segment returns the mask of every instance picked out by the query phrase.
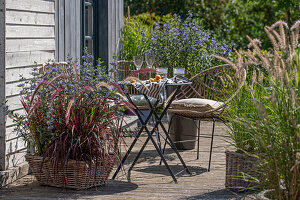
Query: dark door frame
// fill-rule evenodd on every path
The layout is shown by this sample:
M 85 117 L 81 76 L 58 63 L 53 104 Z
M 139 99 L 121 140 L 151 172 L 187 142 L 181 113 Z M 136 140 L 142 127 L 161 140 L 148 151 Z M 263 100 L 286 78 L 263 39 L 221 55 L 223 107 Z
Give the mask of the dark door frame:
M 81 20 L 82 26 L 82 38 L 81 47 L 82 51 L 81 55 L 83 55 L 83 50 L 86 46 L 86 41 L 89 40 L 93 40 L 93 52 L 90 52 L 93 54 L 94 58 L 94 64 L 98 58 L 101 58 L 101 62 L 102 60 L 104 66 L 108 66 L 108 1 L 110 0 L 93 0 L 92 2 L 84 0 L 82 0 L 82 11 L 81 15 L 82 21 Z M 85 14 L 87 5 L 88 6 L 92 6 L 93 8 L 93 35 L 91 36 L 86 35 L 86 25 L 85 27 L 86 20 L 86 16 Z

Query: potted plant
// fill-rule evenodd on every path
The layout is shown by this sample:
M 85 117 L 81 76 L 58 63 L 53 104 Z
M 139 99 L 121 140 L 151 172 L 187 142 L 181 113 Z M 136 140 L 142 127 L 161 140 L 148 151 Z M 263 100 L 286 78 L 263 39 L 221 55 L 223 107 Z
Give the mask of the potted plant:
M 253 105 L 249 91 L 247 85 L 241 90 L 235 99 L 233 99 L 229 105 L 227 121 L 228 133 L 230 140 L 227 141 L 235 148 L 233 149 L 228 149 L 225 151 L 226 157 L 226 170 L 225 187 L 231 189 L 242 191 L 257 186 L 257 181 L 258 174 L 257 167 L 257 159 L 254 153 L 256 149 L 256 144 L 253 135 L 250 130 L 244 127 L 243 123 L 246 117 L 251 116 L 258 119 L 258 112 Z
M 272 190 L 269 194 L 272 199 L 299 199 L 300 177 L 300 158 L 299 154 L 300 144 L 300 120 L 299 99 L 300 95 L 299 88 L 300 84 L 299 80 L 300 64 L 299 34 L 300 24 L 298 20 L 290 29 L 286 23 L 282 21 L 278 21 L 270 27 L 265 27 L 265 30 L 273 45 L 273 48 L 265 51 L 260 48 L 260 40 L 248 37 L 250 42 L 248 51 L 243 51 L 244 58 L 238 52 L 238 60 L 235 64 L 223 58 L 223 60 L 236 66 L 243 67 L 248 66 L 250 63 L 253 67 L 252 77 L 249 81 L 248 93 L 250 97 L 249 105 L 255 112 L 255 114 L 245 112 L 240 114 L 240 117 L 230 119 L 235 125 L 239 125 L 241 130 L 247 132 L 252 145 L 252 152 L 257 158 L 257 167 L 260 177 L 259 181 L 260 185 L 263 189 Z M 234 145 L 238 145 L 240 141 L 238 137 L 232 137 Z M 244 142 L 249 141 L 244 138 Z M 242 149 L 247 152 L 246 148 Z
M 108 178 L 110 172 L 118 156 L 120 140 L 122 136 L 118 122 L 123 116 L 124 108 L 131 109 L 130 104 L 123 99 L 122 91 L 117 84 L 101 82 L 99 81 L 101 73 L 98 68 L 94 68 L 90 61 L 84 60 L 80 73 L 78 73 L 78 65 L 72 64 L 51 64 L 43 67 L 42 73 L 35 69 L 33 79 L 22 86 L 24 95 L 21 101 L 25 111 L 25 115 L 18 115 L 12 112 L 9 114 L 17 124 L 17 130 L 23 137 L 28 146 L 33 150 L 26 158 L 33 173 L 40 184 L 67 188 L 80 189 L 84 189 L 99 185 L 105 184 Z

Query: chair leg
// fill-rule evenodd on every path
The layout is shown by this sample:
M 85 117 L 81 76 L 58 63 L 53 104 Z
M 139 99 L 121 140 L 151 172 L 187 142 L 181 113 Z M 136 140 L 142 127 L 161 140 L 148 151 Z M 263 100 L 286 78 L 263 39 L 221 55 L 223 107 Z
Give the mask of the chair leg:
M 198 128 L 197 139 L 197 159 L 199 159 L 200 144 L 200 129 L 201 121 L 199 120 Z
M 170 132 L 170 128 L 173 120 L 173 116 L 174 118 L 175 114 L 173 114 L 169 123 L 168 131 L 168 135 Z M 164 155 L 165 150 L 167 142 L 165 138 L 164 146 L 163 147 L 162 154 Z M 159 165 L 161 165 L 162 161 L 162 160 L 161 158 Z
M 157 141 L 160 151 L 162 150 L 160 138 L 158 126 L 155 128 L 156 137 Z M 152 120 L 152 126 L 156 125 L 155 124 L 155 116 L 153 115 L 151 116 Z
M 212 133 L 211 142 L 210 149 L 209 162 L 208 171 L 210 171 L 211 163 L 212 152 L 213 144 L 214 135 L 215 125 L 215 119 L 213 119 L 213 121 Z

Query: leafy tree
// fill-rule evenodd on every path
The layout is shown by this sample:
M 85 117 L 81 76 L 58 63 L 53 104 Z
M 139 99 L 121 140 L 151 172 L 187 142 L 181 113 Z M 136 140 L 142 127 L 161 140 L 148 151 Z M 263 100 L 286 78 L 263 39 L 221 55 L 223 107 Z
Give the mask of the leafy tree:
M 272 24 L 280 19 L 284 20 L 290 25 L 300 17 L 299 8 L 299 0 L 125 0 L 125 5 L 130 7 L 131 16 L 146 12 L 158 15 L 172 14 L 176 13 L 184 17 L 191 11 L 194 15 L 194 16 L 200 19 L 204 28 L 210 30 L 215 33 L 215 36 L 220 39 L 225 39 L 234 42 L 237 48 L 245 48 L 248 42 L 245 36 L 248 35 L 256 38 L 260 38 L 264 41 L 268 41 L 264 31 L 264 26 Z M 263 43 L 264 47 L 266 48 L 270 47 L 271 43 Z

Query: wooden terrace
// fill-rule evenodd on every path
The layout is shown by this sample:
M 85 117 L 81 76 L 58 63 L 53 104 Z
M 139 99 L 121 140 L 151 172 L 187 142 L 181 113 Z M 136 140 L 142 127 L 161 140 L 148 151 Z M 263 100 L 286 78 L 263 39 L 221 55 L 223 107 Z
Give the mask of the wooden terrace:
M 179 151 L 192 173 L 191 176 L 184 172 L 177 176 L 178 184 L 175 184 L 164 165 L 159 165 L 160 158 L 152 144 L 148 143 L 146 148 L 136 165 L 130 173 L 121 172 L 115 180 L 109 180 L 105 187 L 93 188 L 85 191 L 67 190 L 44 186 L 39 186 L 32 175 L 28 175 L 12 184 L 1 189 L 0 199 L 94 199 L 186 199 L 244 199 L 244 194 L 237 194 L 231 191 L 225 189 L 225 149 L 230 148 L 224 137 L 226 134 L 224 130 L 225 126 L 219 122 L 216 127 L 216 136 L 214 142 L 211 171 L 207 173 L 210 138 L 200 138 L 200 159 L 196 160 L 196 149 Z M 166 157 L 171 168 L 174 172 L 182 170 L 179 160 L 170 148 L 166 150 Z M 146 137 L 145 133 L 138 142 L 124 167 L 128 168 Z M 211 123 L 203 122 L 201 133 L 211 133 Z M 129 145 L 132 139 L 128 137 L 127 144 Z M 114 169 L 111 174 L 113 176 Z

